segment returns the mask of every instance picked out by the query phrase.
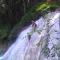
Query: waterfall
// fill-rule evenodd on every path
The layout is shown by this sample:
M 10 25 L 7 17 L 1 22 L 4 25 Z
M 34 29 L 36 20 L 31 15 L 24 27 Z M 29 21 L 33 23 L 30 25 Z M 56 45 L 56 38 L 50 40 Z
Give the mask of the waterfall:
M 0 57 L 0 60 L 59 60 L 59 56 L 58 55 L 59 51 L 57 50 L 58 42 L 60 45 L 59 39 L 60 41 L 60 30 L 59 26 L 60 28 L 59 23 L 60 23 L 59 20 L 60 12 L 54 11 L 56 12 L 51 12 L 46 15 L 45 17 L 41 17 L 35 22 L 37 26 L 35 29 L 35 32 L 33 29 L 32 25 L 31 25 L 26 29 L 21 32 L 17 38 L 15 43 L 12 44 L 10 48 L 6 51 L 4 55 Z M 49 30 L 48 33 L 47 35 L 47 30 Z M 29 40 L 29 36 L 30 34 L 30 38 Z

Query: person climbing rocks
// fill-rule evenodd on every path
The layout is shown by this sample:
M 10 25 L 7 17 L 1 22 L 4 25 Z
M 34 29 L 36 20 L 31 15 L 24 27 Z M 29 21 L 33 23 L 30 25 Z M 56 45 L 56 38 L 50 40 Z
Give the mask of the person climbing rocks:
M 26 34 L 28 34 L 28 39 L 30 42 L 31 36 L 33 33 L 33 32 L 37 31 L 36 30 L 37 24 L 32 20 L 32 31 Z
M 35 32 L 37 25 L 32 19 L 32 27 L 34 32 Z

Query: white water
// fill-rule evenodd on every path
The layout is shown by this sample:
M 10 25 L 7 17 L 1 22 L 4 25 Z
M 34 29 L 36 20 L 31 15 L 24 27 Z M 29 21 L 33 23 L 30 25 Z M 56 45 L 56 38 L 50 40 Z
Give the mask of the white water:
M 60 12 L 52 12 L 54 13 L 49 13 L 47 17 L 48 18 L 50 18 L 51 19 L 49 25 L 49 26 L 54 25 L 50 28 L 50 32 L 48 33 L 50 33 L 50 37 L 48 47 L 50 50 L 49 56 L 47 59 L 44 55 L 44 54 L 41 53 L 42 47 L 43 49 L 46 43 L 46 20 L 45 22 L 46 19 L 42 18 L 44 17 L 41 17 L 35 22 L 37 25 L 36 31 L 34 32 L 32 32 L 32 26 L 31 25 L 26 29 L 20 33 L 16 40 L 16 41 L 7 51 L 1 58 L 0 56 L 0 60 L 58 60 L 58 56 L 56 52 L 55 52 L 53 48 L 52 50 L 53 45 L 57 45 L 59 41 L 60 40 L 54 39 L 58 37 L 59 39 L 60 35 L 59 37 L 60 34 L 58 34 L 53 30 L 58 30 L 56 31 L 60 32 L 59 29 L 60 31 L 59 24 L 59 18 Z M 29 42 L 28 38 L 28 32 L 30 34 L 31 32 L 31 38 Z M 53 57 L 50 55 L 53 53 L 55 53 L 55 56 Z M 37 32 L 40 31 L 40 33 Z M 39 42 L 39 47 L 38 45 Z

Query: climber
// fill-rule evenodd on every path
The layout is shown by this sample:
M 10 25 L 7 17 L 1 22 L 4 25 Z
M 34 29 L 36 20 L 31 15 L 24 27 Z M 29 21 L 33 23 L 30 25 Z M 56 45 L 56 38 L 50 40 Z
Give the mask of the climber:
M 33 31 L 35 31 L 37 26 L 37 25 L 32 19 L 32 25 Z
M 32 33 L 36 31 L 36 27 L 37 27 L 36 23 L 32 20 L 32 31 L 26 34 L 29 34 L 27 35 L 28 37 L 29 42 L 31 38 L 31 35 L 34 34 Z

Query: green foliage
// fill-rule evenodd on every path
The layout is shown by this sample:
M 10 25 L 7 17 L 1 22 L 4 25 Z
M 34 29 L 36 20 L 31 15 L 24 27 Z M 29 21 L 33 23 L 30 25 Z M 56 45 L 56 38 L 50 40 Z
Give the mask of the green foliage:
M 40 14 L 41 14 L 45 12 L 54 8 L 58 8 L 60 6 L 58 4 L 54 3 L 48 4 L 50 3 L 40 3 L 37 5 L 32 9 L 30 10 L 32 11 L 30 11 L 23 16 L 21 20 L 18 24 L 22 25 L 26 23 L 31 22 L 31 20 L 34 20 L 40 12 Z
M 0 24 L 0 43 L 2 40 L 2 42 L 6 39 L 9 34 L 10 29 L 10 25 L 8 24 Z

